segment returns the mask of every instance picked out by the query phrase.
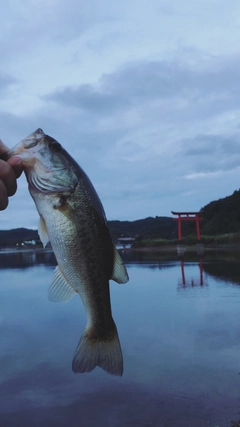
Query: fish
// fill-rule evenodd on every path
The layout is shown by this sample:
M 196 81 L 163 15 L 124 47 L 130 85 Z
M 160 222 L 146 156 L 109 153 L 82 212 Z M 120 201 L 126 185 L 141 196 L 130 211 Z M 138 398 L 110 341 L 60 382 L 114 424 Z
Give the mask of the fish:
M 50 242 L 57 261 L 57 265 L 48 292 L 49 300 L 56 302 L 67 302 L 77 293 L 80 297 L 85 308 L 87 321 L 86 328 L 77 346 L 72 363 L 72 370 L 76 373 L 90 372 L 98 366 L 112 375 L 123 376 L 123 356 L 116 326 L 112 316 L 110 297 L 109 280 L 113 280 L 120 284 L 128 281 L 129 277 L 125 266 L 111 238 L 104 209 L 98 195 L 86 173 L 62 146 L 58 141 L 46 134 L 39 128 L 7 152 L 7 158 L 17 155 L 22 159 L 24 171 L 28 182 L 28 187 L 39 214 L 39 235 L 44 247 Z

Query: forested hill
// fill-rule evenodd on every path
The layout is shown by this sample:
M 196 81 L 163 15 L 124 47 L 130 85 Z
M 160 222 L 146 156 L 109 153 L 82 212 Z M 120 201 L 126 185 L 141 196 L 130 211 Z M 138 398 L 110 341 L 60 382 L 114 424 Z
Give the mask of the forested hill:
M 203 219 L 200 223 L 201 235 L 215 236 L 224 234 L 240 232 L 240 190 L 236 191 L 230 196 L 211 202 L 205 206 L 201 210 Z M 196 229 L 195 222 L 190 223 L 186 221 L 183 225 L 183 235 L 184 237 L 191 234 L 194 235 L 196 234 Z
M 212 202 L 207 205 L 202 209 L 203 215 L 203 220 L 201 226 L 202 234 L 209 235 L 232 233 L 240 231 L 240 190 L 234 192 L 232 195 Z
M 149 218 L 133 221 L 109 221 L 108 223 L 111 234 L 114 240 L 120 237 L 132 237 L 143 236 L 147 238 L 154 236 L 168 239 L 175 238 L 176 232 L 176 224 L 171 217 L 158 217 L 154 218 L 150 217 Z M 15 246 L 27 241 L 26 245 L 31 244 L 31 240 L 39 241 L 38 232 L 35 230 L 30 230 L 23 228 L 19 228 L 17 229 L 0 231 L 0 246 Z
M 208 204 L 201 209 L 203 220 L 200 225 L 202 235 L 218 235 L 230 233 L 240 232 L 240 190 L 236 190 L 232 195 L 212 202 Z M 146 238 L 161 238 L 168 239 L 177 238 L 177 223 L 170 217 L 150 217 L 148 218 L 132 222 L 126 221 L 110 221 L 109 225 L 112 235 L 118 237 L 122 235 L 132 236 L 136 237 L 137 235 Z M 189 234 L 196 234 L 195 222 L 183 222 L 183 236 L 187 236 Z M 184 211 L 183 206 L 178 209 Z
M 202 235 L 211 235 L 213 236 L 222 234 L 240 232 L 240 190 L 233 192 L 232 195 L 210 203 L 201 209 L 203 219 L 200 226 Z M 114 240 L 120 237 L 141 237 L 147 239 L 152 238 L 177 239 L 177 222 L 171 217 L 164 217 L 156 216 L 155 218 L 151 217 L 134 221 L 108 221 L 109 228 Z M 36 240 L 40 243 L 37 231 L 23 228 L 0 231 L 0 246 L 14 246 L 23 242 L 30 242 Z M 190 223 L 185 222 L 183 225 L 183 235 L 184 237 L 190 234 L 196 234 L 194 222 Z M 179 207 L 180 209 L 184 210 L 184 207 Z
M 160 217 L 156 216 L 155 218 L 151 217 L 139 220 L 133 221 L 109 221 L 108 223 L 110 231 L 113 237 L 116 238 L 124 236 L 133 237 L 144 236 L 145 238 L 160 237 L 166 239 L 176 238 L 177 229 L 177 225 L 173 218 L 169 217 Z
M 35 230 L 28 229 L 24 228 L 17 228 L 19 229 L 5 230 L 1 230 L 0 233 L 0 246 L 4 247 L 11 246 L 16 246 L 16 244 L 22 245 L 20 244 L 24 242 L 25 241 L 30 241 L 35 240 L 33 241 L 39 240 L 38 232 Z

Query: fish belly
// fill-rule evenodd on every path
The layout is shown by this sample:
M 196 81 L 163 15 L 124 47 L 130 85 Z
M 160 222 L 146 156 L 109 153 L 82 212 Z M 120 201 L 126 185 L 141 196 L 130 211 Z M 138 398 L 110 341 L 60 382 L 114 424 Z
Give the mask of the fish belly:
M 52 202 L 44 202 L 44 197 L 39 200 L 35 200 L 40 216 L 44 219 L 52 247 L 56 257 L 59 269 L 70 286 L 80 295 L 86 311 L 87 319 L 87 327 L 80 340 L 74 355 L 72 368 L 74 372 L 88 372 L 98 366 L 112 374 L 121 376 L 123 372 L 123 359 L 116 326 L 112 317 L 109 288 L 109 279 L 111 275 L 113 262 L 113 246 L 110 236 L 105 230 L 105 223 L 97 224 L 98 218 L 94 211 L 89 219 L 89 210 L 86 214 L 82 209 L 76 216 L 76 221 L 72 221 L 58 209 L 53 208 Z

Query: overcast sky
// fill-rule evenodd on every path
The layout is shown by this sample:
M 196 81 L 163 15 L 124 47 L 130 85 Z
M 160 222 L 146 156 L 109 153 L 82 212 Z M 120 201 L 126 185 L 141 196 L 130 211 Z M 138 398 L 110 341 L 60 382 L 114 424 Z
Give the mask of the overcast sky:
M 119 2 L 108 0 L 3 0 L 1 4 L 0 49 L 0 137 L 10 148 L 39 127 L 60 142 L 78 162 L 90 177 L 103 203 L 108 219 L 132 220 L 153 216 L 171 216 L 171 211 L 197 211 L 211 201 L 227 196 L 240 188 L 240 0 L 166 0 L 123 0 Z M 37 228 L 38 216 L 33 202 L 28 192 L 24 174 L 19 180 L 18 192 L 10 201 L 8 209 L 0 213 L 0 229 L 22 227 Z

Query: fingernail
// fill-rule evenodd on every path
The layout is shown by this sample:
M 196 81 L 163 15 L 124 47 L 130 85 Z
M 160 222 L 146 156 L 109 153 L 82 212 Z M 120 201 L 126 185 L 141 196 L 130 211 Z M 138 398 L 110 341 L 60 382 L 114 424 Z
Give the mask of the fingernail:
M 22 163 L 22 159 L 19 157 L 12 157 L 12 161 L 14 164 L 14 166 L 20 165 Z

